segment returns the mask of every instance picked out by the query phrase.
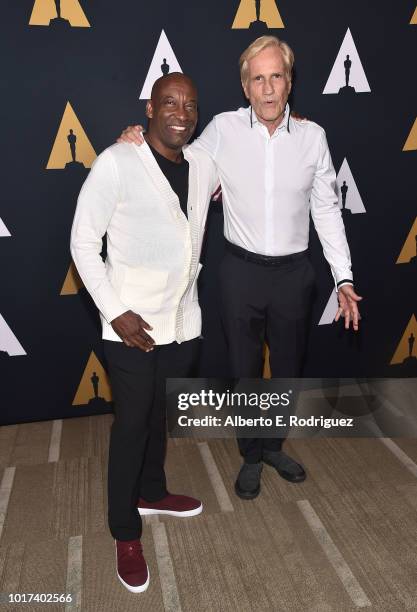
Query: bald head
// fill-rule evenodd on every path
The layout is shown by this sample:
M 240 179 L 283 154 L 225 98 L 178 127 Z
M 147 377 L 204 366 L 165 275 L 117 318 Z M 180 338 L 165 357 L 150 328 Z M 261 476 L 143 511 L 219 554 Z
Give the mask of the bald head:
M 180 159 L 182 154 L 182 147 L 189 141 L 195 130 L 198 116 L 197 107 L 197 90 L 192 80 L 187 76 L 178 72 L 163 75 L 154 83 L 151 94 L 151 99 L 147 101 L 146 112 L 148 120 L 147 142 L 167 158 Z
M 167 86 L 174 84 L 185 83 L 191 87 L 195 92 L 195 96 L 197 99 L 197 90 L 195 85 L 191 78 L 184 74 L 179 72 L 172 72 L 157 79 L 154 83 L 151 92 L 151 100 L 154 101 L 161 95 L 161 91 Z

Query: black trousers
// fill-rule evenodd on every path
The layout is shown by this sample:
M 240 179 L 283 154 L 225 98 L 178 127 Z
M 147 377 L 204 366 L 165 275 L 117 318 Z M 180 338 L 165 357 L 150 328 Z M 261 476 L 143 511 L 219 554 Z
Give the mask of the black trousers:
M 227 250 L 220 266 L 221 307 L 222 319 L 228 345 L 232 376 L 237 377 L 257 378 L 262 376 L 263 368 L 263 349 L 265 340 L 270 350 L 270 363 L 272 377 L 300 377 L 308 333 L 315 274 L 307 254 L 291 262 L 269 266 L 244 260 Z M 239 450 L 246 463 L 254 463 L 262 460 L 262 449 L 281 450 L 283 438 L 238 438 Z
M 147 353 L 136 347 L 128 347 L 121 342 L 103 341 L 113 395 L 115 415 L 111 430 L 109 453 L 108 476 L 108 521 L 111 534 L 116 540 L 129 540 L 141 537 L 142 523 L 137 508 L 137 502 L 140 496 L 149 501 L 158 501 L 167 494 L 164 466 L 166 450 L 166 427 L 165 378 L 188 377 L 198 356 L 199 340 L 195 339 L 179 344 L 175 342 L 167 345 L 157 345 L 152 352 Z

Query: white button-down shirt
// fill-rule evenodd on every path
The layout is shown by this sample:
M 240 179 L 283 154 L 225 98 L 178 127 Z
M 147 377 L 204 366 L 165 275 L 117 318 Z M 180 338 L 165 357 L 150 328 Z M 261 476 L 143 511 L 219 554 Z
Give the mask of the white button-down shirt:
M 217 165 L 221 183 L 224 208 L 224 233 L 227 240 L 251 252 L 273 256 L 292 254 L 306 250 L 308 246 L 310 212 L 336 285 L 341 281 L 352 279 L 350 254 L 335 188 L 336 178 L 324 130 L 314 122 L 305 120 L 301 121 L 291 118 L 288 103 L 283 120 L 272 135 L 248 108 L 220 114 L 214 117 L 192 147 L 202 146 L 210 155 Z

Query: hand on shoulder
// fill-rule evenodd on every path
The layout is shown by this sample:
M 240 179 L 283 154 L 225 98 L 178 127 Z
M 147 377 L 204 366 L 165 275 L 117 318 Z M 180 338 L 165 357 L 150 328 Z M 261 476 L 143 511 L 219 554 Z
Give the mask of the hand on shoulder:
M 134 126 L 129 126 L 123 130 L 121 134 L 117 140 L 118 143 L 134 143 L 140 146 L 143 144 L 144 140 L 142 133 L 145 131 L 142 125 L 136 125 Z

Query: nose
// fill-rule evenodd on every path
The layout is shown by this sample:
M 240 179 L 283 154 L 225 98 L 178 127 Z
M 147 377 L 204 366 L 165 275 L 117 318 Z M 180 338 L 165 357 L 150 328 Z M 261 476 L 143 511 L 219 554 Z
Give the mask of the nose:
M 178 105 L 177 109 L 175 114 L 178 120 L 185 122 L 188 118 L 189 112 L 185 105 Z
M 273 84 L 271 79 L 265 79 L 264 84 L 264 94 L 266 95 L 270 95 L 274 93 L 274 89 Z

